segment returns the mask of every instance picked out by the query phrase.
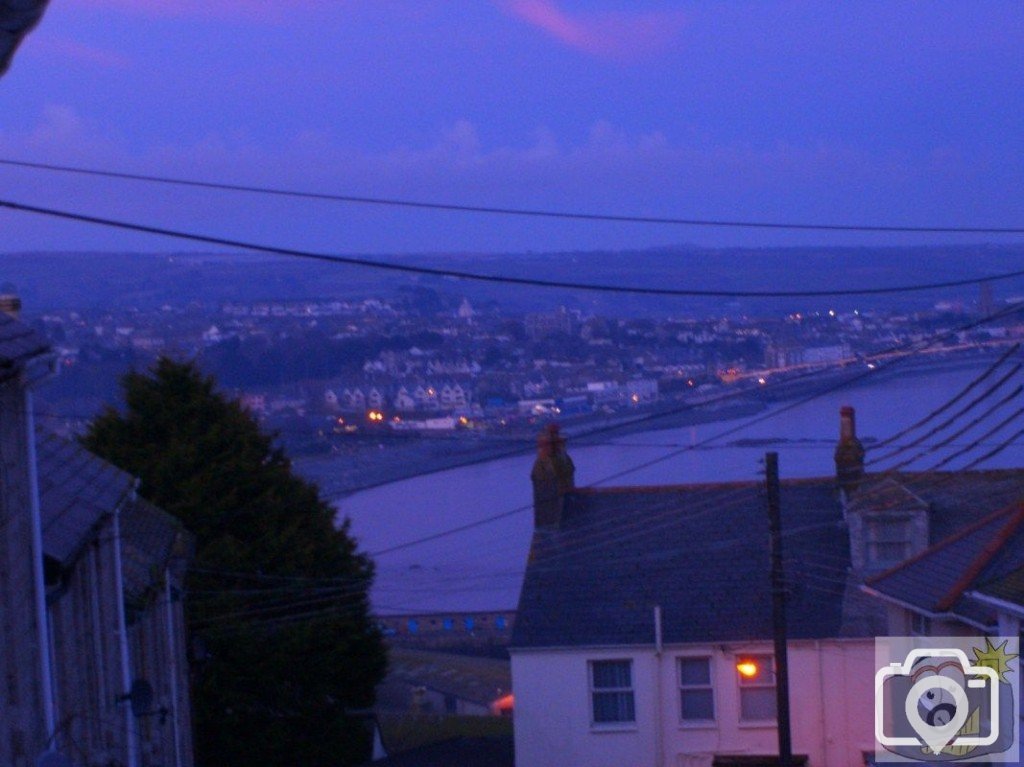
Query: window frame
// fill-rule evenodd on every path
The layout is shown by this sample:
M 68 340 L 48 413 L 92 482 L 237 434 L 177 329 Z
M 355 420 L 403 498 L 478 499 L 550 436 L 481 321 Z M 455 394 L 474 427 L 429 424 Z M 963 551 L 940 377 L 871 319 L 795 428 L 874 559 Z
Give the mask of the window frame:
M 909 558 L 913 549 L 913 531 L 910 519 L 902 516 L 881 516 L 866 520 L 864 541 L 865 547 L 865 557 L 870 566 L 883 567 L 893 566 L 902 562 Z M 896 558 L 878 556 L 878 547 L 894 547 L 898 545 L 902 547 L 900 555 Z M 901 526 L 903 536 L 885 535 L 883 531 L 892 531 L 896 526 Z
M 774 653 L 750 653 L 736 656 L 735 662 L 737 664 L 745 660 L 750 660 L 769 666 L 771 675 L 769 683 L 761 681 L 753 681 L 736 671 L 737 681 L 737 704 L 738 721 L 740 726 L 758 726 L 777 723 L 778 713 L 776 699 L 774 693 L 777 687 L 777 671 Z M 773 716 L 766 718 L 748 718 L 744 716 L 744 709 L 743 696 L 745 690 L 773 690 L 772 702 L 775 712 Z
M 637 726 L 636 705 L 636 694 L 634 680 L 634 662 L 632 658 L 600 658 L 587 660 L 590 724 L 591 729 L 600 731 L 613 730 L 635 730 Z M 607 721 L 597 721 L 595 704 L 598 696 L 602 694 L 629 694 L 632 718 Z M 595 667 L 602 664 L 626 664 L 629 675 L 629 687 L 597 687 L 595 683 Z
M 713 657 L 709 655 L 682 655 L 676 657 L 676 666 L 677 686 L 679 693 L 678 701 L 679 705 L 679 722 L 682 727 L 697 727 L 714 725 L 717 721 L 717 709 L 714 679 L 714 668 Z M 686 692 L 703 692 L 708 691 L 711 697 L 711 718 L 688 718 L 684 717 L 682 700 Z M 708 675 L 708 682 L 703 684 L 684 684 L 682 678 L 682 664 L 686 662 L 699 661 L 703 660 L 706 664 Z

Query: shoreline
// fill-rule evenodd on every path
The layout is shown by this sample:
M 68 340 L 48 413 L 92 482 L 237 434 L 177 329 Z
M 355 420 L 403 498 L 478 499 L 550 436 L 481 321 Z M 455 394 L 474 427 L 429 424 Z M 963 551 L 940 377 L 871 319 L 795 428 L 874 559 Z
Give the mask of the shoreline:
M 370 440 L 358 446 L 348 455 L 300 458 L 292 463 L 304 478 L 316 483 L 327 500 L 336 504 L 355 494 L 408 479 L 530 454 L 534 451 L 534 434 L 459 438 L 425 437 L 413 440 L 393 441 Z M 686 408 L 686 402 L 677 402 L 633 417 L 595 419 L 591 417 L 561 423 L 567 436 L 582 447 L 639 433 L 670 430 L 688 426 L 729 421 L 755 416 L 773 407 L 842 390 L 877 384 L 897 376 L 914 377 L 981 367 L 994 359 L 993 355 L 966 359 L 914 360 L 915 364 L 883 366 L 866 374 L 864 368 L 845 368 L 830 372 L 825 379 L 815 377 L 813 381 L 780 382 L 777 388 L 762 392 L 757 389 L 736 390 L 734 403 L 727 398 Z

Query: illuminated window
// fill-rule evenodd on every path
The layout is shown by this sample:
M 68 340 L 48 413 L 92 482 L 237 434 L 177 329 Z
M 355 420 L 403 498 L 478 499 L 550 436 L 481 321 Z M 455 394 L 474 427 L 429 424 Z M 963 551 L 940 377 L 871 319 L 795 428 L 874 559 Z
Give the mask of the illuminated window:
M 678 658 L 680 694 L 680 716 L 683 721 L 715 720 L 710 658 L 700 657 L 698 658 Z
M 507 627 L 507 621 L 505 616 L 497 616 L 495 620 L 495 628 L 499 630 L 505 630 Z
M 776 716 L 776 702 L 775 673 L 773 657 L 769 655 L 754 655 L 737 658 L 737 673 L 739 681 L 740 703 L 740 721 L 757 721 L 774 720 Z
M 416 619 L 408 619 L 407 626 L 409 633 L 418 633 L 419 624 Z
M 454 619 L 450 618 L 444 618 L 442 622 L 443 629 L 446 631 L 451 631 L 454 627 Z
M 632 660 L 614 660 L 612 661 L 593 661 L 589 663 L 592 704 L 592 722 L 596 725 L 635 722 L 635 709 L 631 675 Z

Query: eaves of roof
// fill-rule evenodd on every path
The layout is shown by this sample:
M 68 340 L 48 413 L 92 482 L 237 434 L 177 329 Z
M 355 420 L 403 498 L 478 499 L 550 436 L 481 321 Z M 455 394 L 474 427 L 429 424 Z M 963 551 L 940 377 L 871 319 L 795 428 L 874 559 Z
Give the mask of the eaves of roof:
M 1018 502 L 988 515 L 899 564 L 866 580 L 862 588 L 866 592 L 933 618 L 953 617 L 979 625 L 975 615 L 973 620 L 966 616 L 964 598 L 1012 538 L 1019 532 L 1024 521 L 1024 502 Z M 966 560 L 954 578 L 950 580 L 941 570 L 957 559 L 956 549 L 970 546 L 974 551 L 968 550 Z M 910 581 L 931 580 L 939 590 L 928 594 L 921 593 L 919 599 L 907 586 Z M 987 527 L 993 528 L 981 540 L 971 541 Z

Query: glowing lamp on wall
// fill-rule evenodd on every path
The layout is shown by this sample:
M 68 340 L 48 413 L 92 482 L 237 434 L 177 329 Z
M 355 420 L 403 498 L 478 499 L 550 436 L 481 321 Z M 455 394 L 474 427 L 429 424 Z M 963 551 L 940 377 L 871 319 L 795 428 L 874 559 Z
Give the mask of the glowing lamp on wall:
M 751 679 L 759 675 L 760 669 L 756 661 L 749 659 L 741 659 L 736 663 L 736 668 L 741 677 Z

